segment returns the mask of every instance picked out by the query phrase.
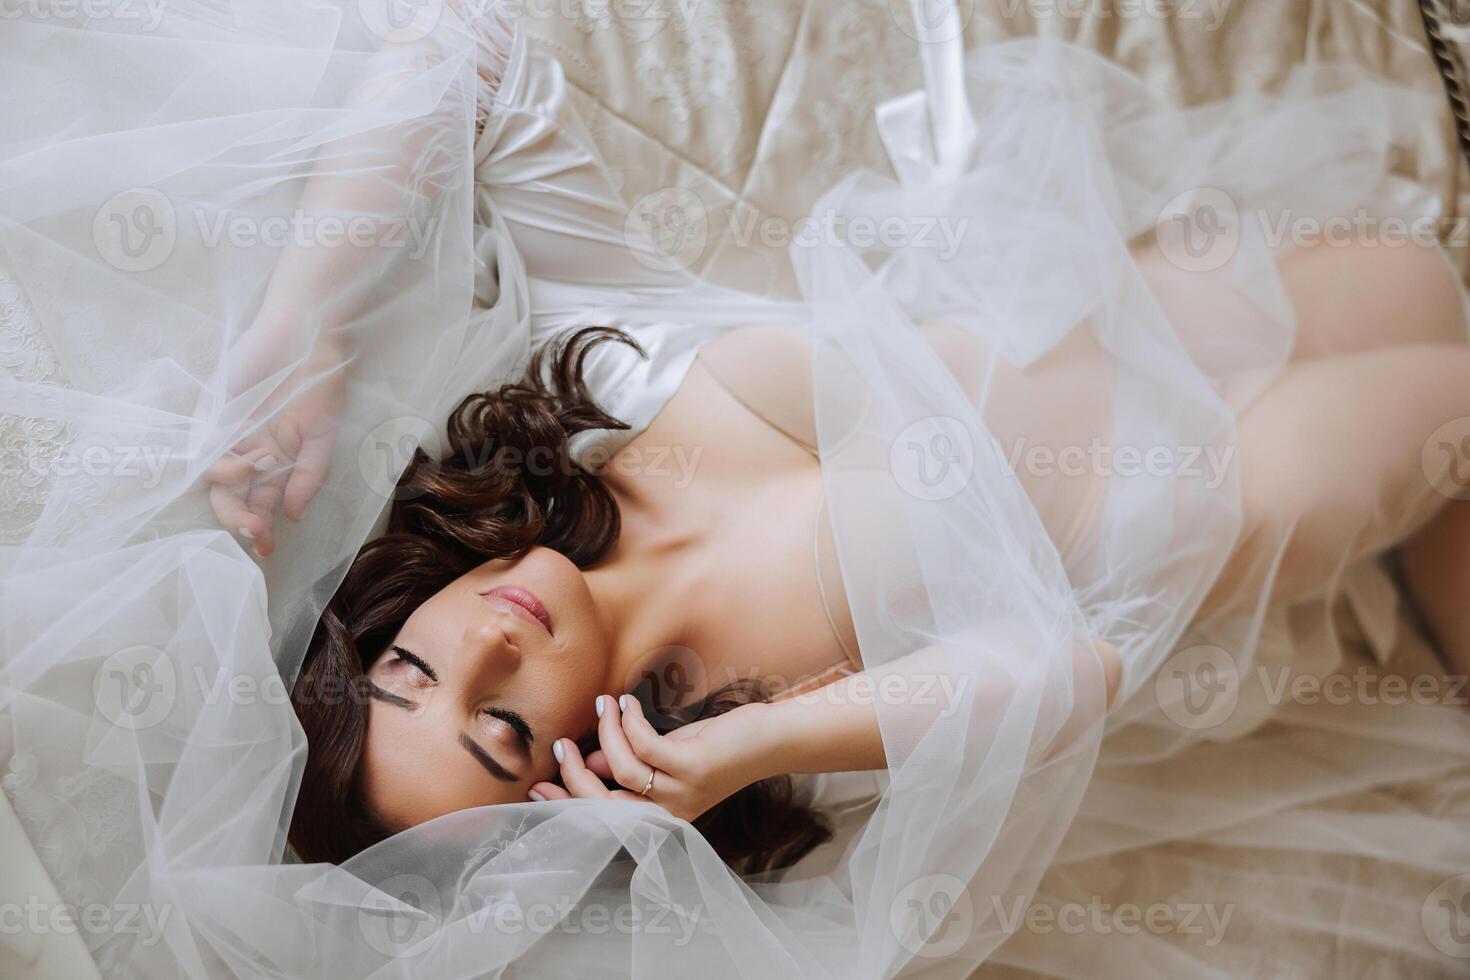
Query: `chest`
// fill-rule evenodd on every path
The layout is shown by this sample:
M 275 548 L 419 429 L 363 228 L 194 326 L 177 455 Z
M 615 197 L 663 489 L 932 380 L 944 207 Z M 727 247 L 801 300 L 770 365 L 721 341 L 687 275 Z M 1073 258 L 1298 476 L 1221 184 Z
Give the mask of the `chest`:
M 645 455 L 662 448 L 689 461 L 681 487 L 644 485 L 643 492 L 663 495 L 648 533 L 678 537 L 677 524 L 688 529 L 686 544 L 668 553 L 658 595 L 649 597 L 648 623 L 674 642 L 654 643 L 642 667 L 648 684 L 659 689 L 645 703 L 683 705 L 728 684 L 754 680 L 776 694 L 850 662 L 847 650 L 857 651 L 824 505 L 821 465 L 812 453 L 750 411 L 697 365 L 663 412 L 627 448 Z M 634 523 L 623 530 L 635 550 L 641 528 Z

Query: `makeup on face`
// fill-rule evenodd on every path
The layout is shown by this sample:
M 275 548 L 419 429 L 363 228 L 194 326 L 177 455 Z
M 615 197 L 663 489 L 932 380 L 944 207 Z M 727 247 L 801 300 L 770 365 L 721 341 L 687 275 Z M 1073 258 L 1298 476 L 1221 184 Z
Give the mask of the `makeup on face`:
M 509 612 L 544 629 L 550 637 L 555 635 L 553 622 L 545 606 L 535 594 L 528 589 L 517 585 L 500 585 L 484 591 L 479 594 L 496 607 Z

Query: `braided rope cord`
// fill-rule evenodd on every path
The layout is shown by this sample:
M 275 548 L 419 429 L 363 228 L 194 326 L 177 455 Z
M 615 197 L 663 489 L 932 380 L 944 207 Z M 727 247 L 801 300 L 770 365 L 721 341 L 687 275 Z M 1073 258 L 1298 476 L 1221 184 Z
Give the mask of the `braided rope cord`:
M 1467 95 L 1467 76 L 1466 65 L 1458 42 L 1447 38 L 1445 28 L 1446 19 L 1462 32 L 1470 33 L 1470 0 L 1419 0 L 1420 11 L 1433 57 L 1442 79 L 1454 118 L 1458 141 L 1466 161 L 1470 164 L 1470 99 Z

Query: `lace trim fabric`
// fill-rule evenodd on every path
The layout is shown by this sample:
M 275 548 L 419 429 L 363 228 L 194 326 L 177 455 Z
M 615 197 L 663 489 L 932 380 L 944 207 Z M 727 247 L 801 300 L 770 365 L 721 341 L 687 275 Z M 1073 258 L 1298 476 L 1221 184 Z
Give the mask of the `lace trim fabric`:
M 476 101 L 475 120 L 475 142 L 481 138 L 489 119 L 514 46 L 517 29 L 501 4 L 493 3 L 485 10 L 482 4 L 475 4 L 476 9 L 465 15 L 465 0 L 450 0 L 450 7 L 470 30 L 476 41 L 477 55 L 477 73 L 483 84 L 480 96 Z
M 64 456 L 74 434 L 73 428 L 63 421 L 42 416 L 0 413 L 0 544 L 19 543 L 25 539 L 35 525 L 48 499 L 51 481 L 46 475 L 54 471 L 56 462 Z M 21 284 L 10 274 L 4 253 L 0 251 L 0 373 L 14 381 L 63 386 L 68 383 L 58 357 L 35 320 L 34 310 Z

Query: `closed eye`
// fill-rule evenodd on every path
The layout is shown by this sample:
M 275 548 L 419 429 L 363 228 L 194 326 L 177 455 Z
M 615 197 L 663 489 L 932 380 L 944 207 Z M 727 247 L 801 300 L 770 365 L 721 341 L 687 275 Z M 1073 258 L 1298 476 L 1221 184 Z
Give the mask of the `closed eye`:
M 492 706 L 484 709 L 484 713 L 508 725 L 515 733 L 523 749 L 529 753 L 531 747 L 534 742 L 534 734 L 529 725 L 520 714 L 510 709 Z
M 438 678 L 434 670 L 423 660 L 415 654 L 397 645 L 393 645 L 389 648 L 394 654 L 397 660 L 407 663 L 417 669 L 432 681 L 437 682 Z

